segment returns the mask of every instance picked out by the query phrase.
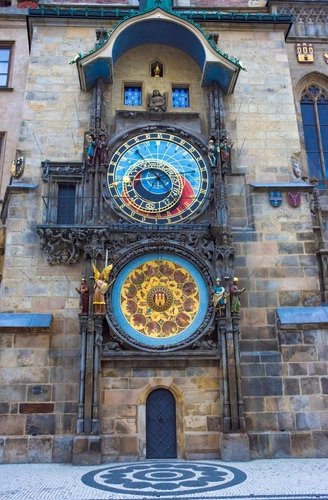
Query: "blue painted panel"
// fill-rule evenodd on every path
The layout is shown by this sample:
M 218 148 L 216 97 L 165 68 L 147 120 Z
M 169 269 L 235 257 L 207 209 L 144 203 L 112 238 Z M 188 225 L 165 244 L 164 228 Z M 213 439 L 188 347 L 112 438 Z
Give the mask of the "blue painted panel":
M 200 41 L 188 30 L 182 26 L 175 23 L 164 20 L 157 19 L 155 20 L 145 20 L 128 27 L 119 35 L 114 45 L 112 54 L 114 65 L 118 58 L 127 51 L 138 45 L 149 44 L 163 44 L 175 47 L 183 51 L 195 60 L 201 70 L 203 70 L 205 59 L 205 54 L 204 49 Z
M 125 87 L 124 92 L 124 105 L 131 106 L 141 106 L 142 102 L 142 94 L 141 87 Z
M 209 85 L 213 81 L 217 81 L 221 89 L 226 93 L 229 87 L 233 73 L 230 69 L 224 67 L 217 62 L 208 62 L 204 70 L 203 79 L 203 85 Z
M 0 313 L 0 328 L 49 328 L 51 324 L 52 320 L 52 314 L 40 314 L 18 313 Z
M 189 89 L 176 87 L 172 89 L 172 106 L 174 107 L 183 108 L 187 108 L 190 106 L 189 101 Z
M 104 58 L 98 57 L 83 67 L 87 89 L 91 89 L 95 84 L 98 78 L 103 78 L 106 83 L 110 83 L 112 79 L 111 62 L 111 58 Z
M 283 308 L 277 308 L 277 314 L 281 324 L 285 325 L 306 324 L 318 324 L 322 323 L 324 324 L 328 323 L 328 307 L 287 307 Z

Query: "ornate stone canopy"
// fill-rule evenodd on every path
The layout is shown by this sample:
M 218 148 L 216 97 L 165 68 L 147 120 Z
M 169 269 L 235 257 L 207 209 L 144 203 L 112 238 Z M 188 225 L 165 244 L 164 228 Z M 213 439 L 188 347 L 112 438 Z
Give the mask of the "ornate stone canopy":
M 147 44 L 162 44 L 175 47 L 183 51 L 193 59 L 199 67 L 202 73 L 201 84 L 207 87 L 213 80 L 217 82 L 223 93 L 228 94 L 233 91 L 239 72 L 242 67 L 238 59 L 229 56 L 220 52 L 210 41 L 197 26 L 182 18 L 158 8 L 152 11 L 134 16 L 119 24 L 113 31 L 106 42 L 102 46 L 87 54 L 78 54 L 75 60 L 79 74 L 81 89 L 87 91 L 93 88 L 99 77 L 109 84 L 114 80 L 113 69 L 116 62 L 124 53 L 137 46 Z

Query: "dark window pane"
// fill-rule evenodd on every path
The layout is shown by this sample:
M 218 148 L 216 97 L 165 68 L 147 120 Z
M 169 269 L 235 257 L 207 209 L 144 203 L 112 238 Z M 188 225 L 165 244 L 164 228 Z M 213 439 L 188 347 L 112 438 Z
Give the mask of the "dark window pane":
M 320 158 L 320 154 L 318 153 L 307 153 L 308 166 L 310 178 L 312 175 L 318 179 L 320 179 L 323 177 L 321 169 Z
M 320 126 L 321 138 L 322 142 L 322 146 L 323 152 L 328 152 L 328 125 L 323 125 L 325 126 Z
M 326 177 L 328 180 L 328 153 L 325 153 L 324 157 L 325 163 L 325 167 Z
M 75 200 L 75 184 L 67 184 L 61 183 L 63 184 L 58 184 L 58 195 L 57 218 L 57 224 L 74 224 Z
M 328 125 L 328 102 L 324 102 L 322 103 L 318 103 L 318 113 L 319 117 L 320 125 Z
M 314 105 L 312 104 L 314 103 L 307 104 L 301 103 L 301 111 L 302 115 L 303 125 L 315 125 Z
M 306 151 L 309 152 L 314 152 L 319 151 L 319 146 L 318 142 L 317 131 L 315 126 L 305 126 L 304 129 L 304 135 Z

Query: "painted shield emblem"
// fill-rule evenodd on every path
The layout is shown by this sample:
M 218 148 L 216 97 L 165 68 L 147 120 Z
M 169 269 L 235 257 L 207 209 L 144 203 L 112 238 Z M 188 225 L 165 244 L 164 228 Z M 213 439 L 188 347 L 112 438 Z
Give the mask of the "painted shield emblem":
M 300 205 L 301 201 L 301 193 L 299 192 L 287 192 L 287 201 L 288 205 L 294 208 L 298 207 Z
M 269 201 L 271 205 L 271 206 L 276 208 L 281 206 L 282 202 L 282 192 L 280 191 L 268 191 Z

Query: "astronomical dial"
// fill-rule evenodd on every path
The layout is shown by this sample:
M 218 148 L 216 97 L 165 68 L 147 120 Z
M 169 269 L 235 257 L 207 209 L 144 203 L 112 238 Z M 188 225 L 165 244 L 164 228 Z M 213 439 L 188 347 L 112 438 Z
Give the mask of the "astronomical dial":
M 203 158 L 196 148 L 186 141 L 178 136 L 167 133 L 151 132 L 132 137 L 116 150 L 110 162 L 107 177 L 107 185 L 109 192 L 109 199 L 115 209 L 121 214 L 137 222 L 152 224 L 157 223 L 179 223 L 193 217 L 203 209 L 208 197 L 209 185 L 209 176 L 207 167 Z

